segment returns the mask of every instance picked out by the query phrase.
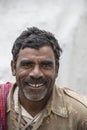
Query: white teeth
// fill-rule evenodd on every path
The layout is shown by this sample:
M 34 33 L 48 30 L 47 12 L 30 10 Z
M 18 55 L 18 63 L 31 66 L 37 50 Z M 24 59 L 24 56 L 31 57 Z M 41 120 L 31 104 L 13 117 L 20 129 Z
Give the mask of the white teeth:
M 36 84 L 36 87 L 39 87 L 43 85 L 44 84 Z
M 29 84 L 30 86 L 38 88 L 37 87 L 43 86 L 42 85 L 44 84 Z

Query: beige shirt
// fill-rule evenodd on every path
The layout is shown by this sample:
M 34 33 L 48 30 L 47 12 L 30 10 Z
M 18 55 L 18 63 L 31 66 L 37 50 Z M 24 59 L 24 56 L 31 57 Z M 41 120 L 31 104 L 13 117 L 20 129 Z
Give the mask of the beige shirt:
M 55 86 L 54 85 L 53 93 L 44 109 L 44 110 L 39 118 L 35 123 L 33 127 L 31 129 L 34 130 L 87 130 L 87 98 L 78 94 L 73 91 L 69 89 L 63 88 L 59 88 Z M 11 90 L 8 97 L 8 104 L 7 121 L 7 130 L 19 130 L 19 129 L 17 129 L 18 124 L 19 126 L 18 121 L 19 113 L 15 112 L 14 106 L 13 95 L 14 91 L 16 87 L 16 85 L 14 85 Z M 20 125 L 20 130 L 30 130 L 30 127 L 29 125 L 27 128 L 23 129 L 25 127 L 26 123 L 22 116 L 21 120 Z

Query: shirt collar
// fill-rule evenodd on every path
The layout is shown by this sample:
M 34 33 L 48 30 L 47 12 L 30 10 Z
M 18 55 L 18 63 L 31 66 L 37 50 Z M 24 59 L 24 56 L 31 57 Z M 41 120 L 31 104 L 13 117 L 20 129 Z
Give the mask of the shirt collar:
M 54 86 L 53 91 L 53 93 L 51 99 L 50 98 L 47 104 L 47 111 L 49 115 L 51 111 L 56 114 L 65 118 L 66 118 L 68 117 L 68 113 L 65 103 L 64 99 L 64 95 L 62 91 L 62 88 L 61 88 Z
M 8 95 L 7 100 L 7 112 L 9 112 L 12 108 L 14 105 L 13 96 L 16 86 L 16 84 L 14 84 L 11 88 Z

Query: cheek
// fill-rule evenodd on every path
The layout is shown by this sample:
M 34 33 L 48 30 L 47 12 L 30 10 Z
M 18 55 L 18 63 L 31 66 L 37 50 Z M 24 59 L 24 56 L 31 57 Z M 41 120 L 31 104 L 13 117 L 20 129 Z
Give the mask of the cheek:
M 46 71 L 44 75 L 50 79 L 53 80 L 51 79 L 55 79 L 56 75 L 55 71 L 53 70 L 49 71 Z
M 21 85 L 23 79 L 27 77 L 28 75 L 28 71 L 21 69 L 20 69 L 16 71 L 16 81 L 19 86 Z
M 22 69 L 18 69 L 20 70 L 17 70 L 17 76 L 21 78 L 27 76 L 29 74 L 27 70 Z

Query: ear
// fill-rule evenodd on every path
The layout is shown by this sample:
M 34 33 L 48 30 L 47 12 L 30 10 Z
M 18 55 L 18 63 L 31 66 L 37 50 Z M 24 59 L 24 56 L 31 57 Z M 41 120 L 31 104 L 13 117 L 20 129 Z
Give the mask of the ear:
M 56 63 L 56 68 L 55 69 L 56 73 L 56 77 L 57 79 L 59 68 L 59 63 L 60 62 Z
M 15 64 L 13 60 L 11 60 L 11 67 L 12 75 L 15 76 L 16 74 L 16 69 L 15 71 L 16 67 L 15 69 Z

